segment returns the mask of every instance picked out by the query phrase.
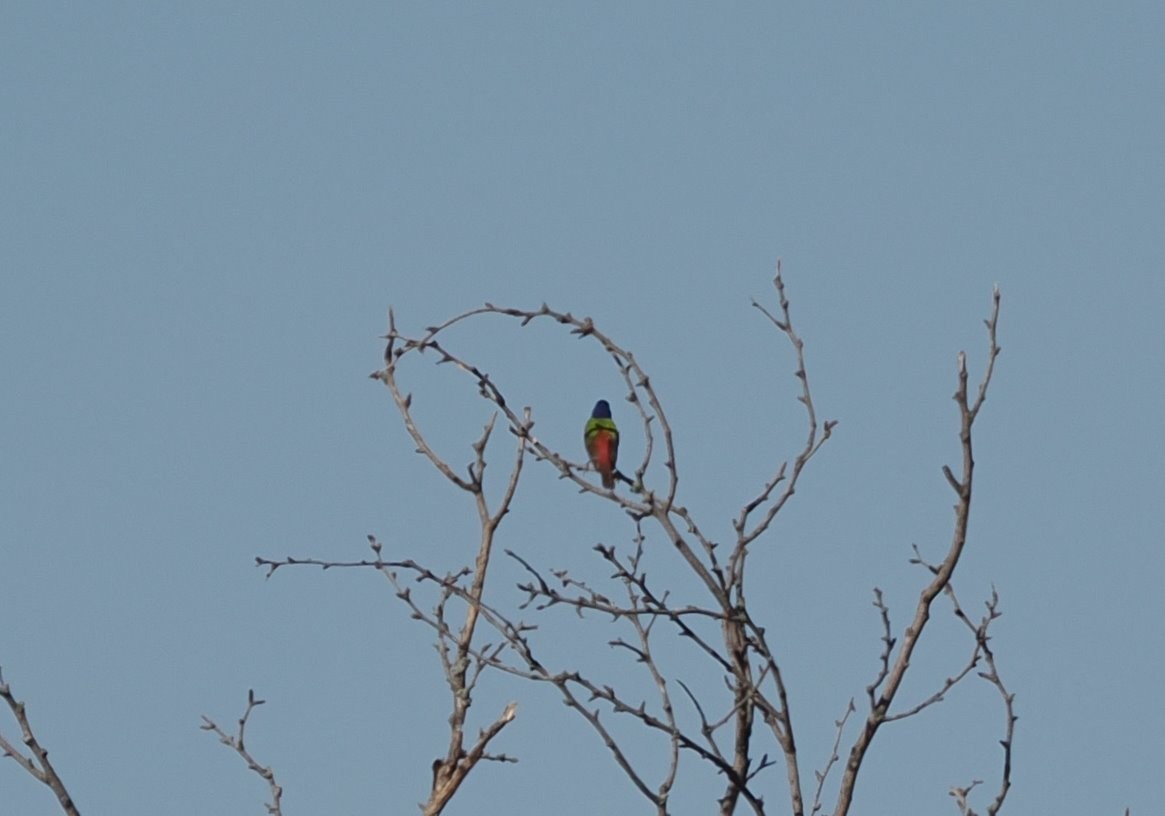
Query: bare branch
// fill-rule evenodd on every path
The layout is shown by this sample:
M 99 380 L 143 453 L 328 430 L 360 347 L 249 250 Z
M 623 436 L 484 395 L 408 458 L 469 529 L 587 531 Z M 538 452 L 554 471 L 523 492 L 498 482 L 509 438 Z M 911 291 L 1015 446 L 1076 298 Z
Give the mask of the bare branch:
M 481 761 L 485 759 L 507 762 L 517 761 L 504 755 L 496 756 L 487 755 L 486 750 L 491 740 L 516 717 L 517 703 L 511 702 L 491 725 L 481 731 L 473 747 L 466 753 L 461 754 L 452 763 L 435 760 L 433 767 L 433 788 L 429 800 L 421 806 L 425 816 L 434 816 L 442 812 L 469 772 Z
M 805 816 L 804 799 L 788 695 L 777 653 L 749 612 L 744 579 L 749 546 L 767 531 L 794 493 L 806 465 L 830 437 L 836 421 L 819 422 L 806 370 L 804 344 L 793 326 L 779 263 L 774 281 L 779 310 L 752 303 L 792 345 L 807 425 L 805 443 L 791 459 L 785 460 L 731 523 L 736 537 L 728 556 L 678 500 L 679 471 L 671 427 L 651 380 L 632 355 L 587 318 L 541 306 L 531 311 L 484 304 L 408 338 L 399 332 L 390 309 L 384 368 L 371 375 L 385 384 L 418 451 L 454 486 L 473 496 L 482 536 L 473 566 L 443 573 L 409 560 L 384 560 L 379 542 L 370 537 L 374 558 L 361 560 L 256 559 L 269 576 L 282 566 L 359 567 L 381 571 L 413 617 L 431 628 L 452 701 L 448 750 L 432 764 L 433 788 L 422 812 L 438 815 L 479 760 L 512 761 L 508 756 L 489 753 L 488 744 L 516 715 L 513 703 L 472 741 L 465 733 L 472 692 L 488 668 L 533 682 L 550 683 L 598 735 L 635 788 L 665 816 L 682 752 L 689 752 L 724 775 L 725 787 L 718 803 L 722 816 L 735 813 L 740 803 L 763 815 L 764 803 L 755 786 L 759 775 L 775 763 L 758 737 L 758 715 L 783 752 L 792 816 Z M 643 667 L 655 689 L 654 703 L 626 697 L 612 685 L 576 669 L 550 671 L 536 656 L 531 639 L 534 628 L 483 597 L 497 529 L 513 503 L 526 455 L 549 465 L 560 478 L 623 509 L 636 526 L 631 553 L 600 543 L 594 549 L 611 568 L 626 597 L 558 568 L 542 569 L 511 550 L 505 550 L 530 576 L 517 586 L 526 598 L 517 608 L 543 614 L 552 608 L 604 614 L 634 634 L 609 639 L 607 644 Z M 632 489 L 624 493 L 595 484 L 590 464 L 556 450 L 536 436 L 530 407 L 517 411 L 493 377 L 454 349 L 444 331 L 464 321 L 486 315 L 517 321 L 520 327 L 549 319 L 582 340 L 597 343 L 618 369 L 643 428 L 644 452 L 632 475 L 615 474 Z M 984 622 L 967 665 L 911 709 L 889 713 L 935 598 L 942 591 L 954 596 L 949 581 L 965 544 L 972 483 L 971 427 L 986 396 L 998 350 L 996 339 L 999 291 L 988 325 L 990 359 L 974 402 L 968 398 L 965 359 L 960 355 L 958 392 L 964 465 L 959 477 L 948 467 L 943 472 L 958 498 L 953 541 L 945 559 L 932 570 L 909 626 L 896 637 L 881 592 L 875 588 L 875 602 L 883 621 L 883 645 L 877 677 L 867 689 L 870 710 L 845 762 L 835 816 L 848 812 L 857 775 L 875 732 L 885 722 L 909 717 L 942 700 L 944 694 L 986 660 L 985 680 L 994 673 Z M 461 473 L 439 455 L 414 420 L 413 399 L 397 381 L 402 360 L 413 352 L 464 373 L 494 410 L 472 447 L 473 459 Z M 692 642 L 722 675 L 730 699 L 710 706 L 680 679 L 669 678 L 657 660 L 651 638 L 661 620 L 664 628 Z M 644 568 L 644 521 L 657 523 L 669 546 L 699 581 L 698 599 L 676 600 L 650 583 Z M 631 719 L 667 741 L 667 757 L 662 778 L 654 786 L 613 734 L 602 715 L 608 711 Z M 499 501 L 491 507 L 485 488 L 489 447 L 499 416 L 517 439 L 515 457 Z M 833 750 L 818 778 L 811 814 L 819 813 L 826 776 L 840 760 L 840 744 L 853 707 L 853 700 L 837 725 Z M 695 709 L 687 728 L 672 705 L 672 683 L 678 683 Z M 404 577 L 426 586 L 437 597 L 432 607 L 418 603 Z M 1006 768 L 999 806 L 1009 783 L 1011 725 L 1004 743 Z M 1009 694 L 993 675 L 1008 708 L 1009 724 L 1014 723 Z M 479 624 L 484 622 L 495 642 L 483 644 Z M 459 626 L 451 619 L 465 603 L 465 620 Z M 647 483 L 660 475 L 661 464 L 666 485 Z
M 967 787 L 953 787 L 948 794 L 955 798 L 957 806 L 962 816 L 975 816 L 975 812 L 970 807 L 967 800 L 969 795 L 974 788 L 980 784 L 982 784 L 982 780 L 973 780 Z
M 805 465 L 829 438 L 837 421 L 826 421 L 819 438 L 817 418 L 805 365 L 804 344 L 793 327 L 779 261 L 773 282 L 778 294 L 781 316 L 777 317 L 755 300 L 751 304 L 760 311 L 787 337 L 795 352 L 797 364 L 795 375 L 801 382 L 802 393 L 799 398 L 806 410 L 808 426 L 806 444 L 794 460 L 792 471 L 786 476 L 788 462 L 782 462 L 773 477 L 755 498 L 743 507 L 733 526 L 737 533 L 739 556 L 734 552 L 734 562 L 743 560 L 745 547 L 768 529 L 776 515 L 795 492 L 797 482 Z M 748 526 L 750 516 L 755 510 L 770 500 L 776 487 L 783 482 L 785 487 L 768 508 L 763 518 L 749 530 Z
M 883 630 L 882 640 L 883 646 L 880 656 L 880 666 L 879 671 L 873 682 L 865 689 L 872 709 L 876 704 L 876 696 L 880 687 L 890 672 L 890 662 L 894 647 L 898 641 L 892 635 L 889 611 L 880 588 L 874 587 L 875 598 L 874 605 L 879 611 Z
M 265 700 L 256 699 L 253 689 L 248 691 L 248 702 L 243 715 L 238 721 L 238 729 L 236 735 L 228 734 L 212 720 L 204 715 L 201 729 L 214 732 L 222 743 L 233 749 L 244 761 L 249 769 L 261 777 L 268 785 L 271 798 L 266 807 L 270 816 L 282 816 L 281 806 L 282 788 L 277 782 L 273 770 L 269 767 L 261 765 L 245 747 L 245 729 L 252 711 L 258 706 L 264 704 Z
M 710 723 L 699 700 L 685 683 L 677 681 L 688 697 L 698 714 L 701 724 L 701 733 L 707 742 L 711 752 L 722 764 L 727 764 L 715 739 L 715 732 L 721 723 L 714 725 Z
M 390 319 L 385 368 L 370 375 L 388 385 L 398 407 L 404 416 L 411 400 L 403 395 L 395 385 L 396 369 L 404 355 L 413 352 L 436 351 L 439 357 L 438 363 L 449 363 L 473 377 L 477 382 L 480 395 L 496 404 L 514 429 L 522 429 L 524 424 L 509 407 L 501 391 L 488 375 L 442 346 L 436 338 L 439 333 L 463 321 L 482 314 L 491 314 L 516 318 L 525 326 L 537 319 L 548 318 L 571 328 L 571 334 L 599 342 L 615 363 L 629 389 L 628 398 L 640 414 L 647 443 L 644 461 L 637 470 L 636 487 L 640 488 L 649 464 L 654 440 L 653 426 L 658 424 L 664 436 L 668 467 L 672 477 L 667 490 L 666 507 L 674 498 L 676 486 L 674 448 L 669 424 L 648 377 L 635 360 L 633 355 L 616 344 L 588 318 L 577 318 L 569 313 L 558 312 L 545 305 L 533 311 L 487 305 L 465 312 L 429 329 L 422 338 L 408 339 L 396 331 L 394 319 Z M 538 460 L 550 462 L 564 478 L 569 478 L 583 490 L 601 495 L 622 505 L 630 512 L 643 516 L 649 515 L 651 506 L 657 501 L 652 493 L 647 493 L 648 503 L 637 502 L 596 486 L 578 474 L 590 468 L 588 464 L 572 462 L 548 447 L 530 433 L 527 426 L 523 435 Z M 411 417 L 406 417 L 406 427 L 417 442 L 419 451 L 425 454 L 444 475 L 464 490 L 470 487 L 461 480 L 424 445 Z
M 656 804 L 661 814 L 666 814 L 667 801 L 677 776 L 679 766 L 680 734 L 667 683 L 660 670 L 651 651 L 650 636 L 651 626 L 655 619 L 649 619 L 645 625 L 643 617 L 633 615 L 629 620 L 639 639 L 639 645 L 634 651 L 648 671 L 657 688 L 665 722 L 669 729 L 669 751 L 667 771 L 656 792 Z M 641 597 L 637 594 L 637 583 L 629 575 L 623 580 L 632 607 L 638 606 Z
M 988 389 L 994 370 L 995 362 L 1002 349 L 997 343 L 997 329 L 998 319 L 1001 303 L 1001 293 L 999 287 L 995 284 L 992 295 L 992 314 L 984 322 L 988 331 L 988 358 L 985 371 L 979 385 L 977 396 L 973 404 L 968 409 L 972 423 L 986 399 Z M 964 396 L 963 405 L 967 402 Z
M 26 756 L 0 732 L 0 748 L 4 755 L 13 759 L 31 775 L 50 789 L 56 797 L 63 812 L 69 816 L 77 816 L 79 812 L 59 775 L 49 760 L 48 753 L 35 736 L 24 703 L 16 699 L 9 684 L 4 680 L 0 669 L 0 695 L 12 713 L 21 731 L 21 740 L 30 753 Z
M 985 603 L 987 612 L 976 626 L 962 612 L 952 590 L 950 594 L 959 616 L 973 631 L 987 667 L 985 671 L 979 672 L 979 676 L 996 688 L 1004 703 L 1005 719 L 1005 736 L 999 743 L 1003 749 L 1003 759 L 1000 771 L 1000 785 L 995 797 L 988 807 L 987 812 L 988 816 L 996 816 L 1003 804 L 1011 787 L 1012 748 L 1017 717 L 1014 710 L 1014 694 L 1007 691 L 998 672 L 993 651 L 989 645 L 988 628 L 991 622 L 998 618 L 1001 614 L 998 610 L 998 597 L 993 587 L 991 599 Z M 974 811 L 967 811 L 969 816 Z
M 840 759 L 839 749 L 845 726 L 849 718 L 856 710 L 852 697 L 848 703 L 846 711 L 840 719 L 835 721 L 836 735 L 832 748 L 830 756 L 821 770 L 815 772 L 817 783 L 811 813 L 816 814 L 822 809 L 821 797 L 825 783 L 832 768 Z
M 579 611 L 591 610 L 617 618 L 649 617 L 666 617 L 675 625 L 680 635 L 692 641 L 723 670 L 731 672 L 731 666 L 708 640 L 695 631 L 684 619 L 690 617 L 722 621 L 722 612 L 695 606 L 671 607 L 665 598 L 656 595 L 647 582 L 646 576 L 620 561 L 613 549 L 600 545 L 595 548 L 615 569 L 614 578 L 631 582 L 640 594 L 641 603 L 635 607 L 620 606 L 563 572 L 558 573 L 559 580 L 568 585 L 580 587 L 584 594 L 568 595 L 556 589 L 526 560 L 509 549 L 506 554 L 521 564 L 534 578 L 537 583 L 518 584 L 518 588 L 528 593 L 522 609 L 538 601 L 537 609 L 541 610 L 557 605 L 569 606 Z
M 666 801 L 660 799 L 635 769 L 622 749 L 602 721 L 598 710 L 590 710 L 570 689 L 570 680 L 579 678 L 562 675 L 552 681 L 559 690 L 566 704 L 580 714 L 601 737 L 615 761 L 643 796 L 653 803 L 659 809 L 666 808 Z M 628 711 L 634 712 L 634 708 L 626 707 Z
M 968 377 L 964 352 L 958 355 L 957 374 L 958 386 L 954 396 L 960 415 L 960 439 L 963 463 L 961 478 L 956 478 L 949 468 L 944 469 L 944 474 L 957 496 L 954 528 L 951 545 L 942 562 L 932 571 L 933 577 L 920 594 L 912 621 L 905 631 L 896 657 L 886 673 L 881 673 L 876 683 L 879 688 L 877 694 L 871 686 L 870 707 L 864 726 L 851 747 L 838 795 L 835 816 L 844 816 L 851 806 L 857 778 L 865 756 L 877 731 L 888 718 L 888 713 L 907 671 L 914 651 L 930 617 L 932 602 L 947 588 L 965 547 L 970 513 L 974 466 L 972 442 L 972 427 L 978 411 L 985 399 L 999 351 L 995 329 L 1001 300 L 997 286 L 993 293 L 992 315 L 987 321 L 989 345 L 988 360 L 974 405 L 969 402 L 967 385 Z

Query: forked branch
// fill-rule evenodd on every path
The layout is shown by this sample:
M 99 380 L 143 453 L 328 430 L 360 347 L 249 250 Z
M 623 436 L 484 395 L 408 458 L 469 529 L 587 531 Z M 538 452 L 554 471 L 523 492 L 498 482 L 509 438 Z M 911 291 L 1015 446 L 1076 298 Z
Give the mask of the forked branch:
M 5 682 L 0 671 L 0 695 L 11 712 L 21 732 L 21 741 L 27 749 L 27 755 L 21 751 L 0 732 L 0 748 L 4 755 L 12 759 L 36 779 L 48 787 L 56 797 L 63 812 L 69 816 L 78 816 L 79 812 L 64 784 L 48 757 L 48 752 L 34 735 L 24 702 L 16 700 L 9 684 Z
M 247 705 L 243 714 L 238 721 L 237 733 L 231 734 L 227 733 L 212 720 L 204 715 L 202 729 L 215 733 L 219 738 L 220 742 L 234 750 L 243 760 L 248 768 L 267 783 L 271 799 L 266 805 L 269 816 L 282 816 L 281 804 L 282 790 L 271 767 L 262 765 L 247 749 L 245 741 L 246 726 L 254 709 L 266 701 L 256 698 L 253 690 L 249 690 Z
M 805 365 L 804 343 L 794 329 L 779 264 L 775 280 L 779 309 L 753 304 L 791 344 L 807 424 L 805 440 L 731 521 L 735 537 L 729 550 L 704 533 L 690 509 L 678 503 L 679 468 L 670 425 L 651 380 L 633 356 L 591 321 L 545 306 L 530 311 L 484 304 L 410 338 L 401 333 L 390 311 L 384 368 L 371 375 L 387 387 L 417 450 L 455 487 L 473 497 L 482 535 L 474 564 L 446 573 L 409 560 L 384 561 L 379 541 L 369 537 L 375 558 L 346 562 L 311 559 L 256 559 L 270 574 L 288 565 L 372 568 L 384 573 L 413 617 L 432 628 L 442 669 L 452 696 L 448 751 L 433 763 L 433 790 L 421 809 L 429 816 L 440 813 L 479 760 L 511 758 L 488 753 L 489 743 L 515 716 L 513 703 L 472 741 L 465 734 L 473 690 L 485 670 L 555 686 L 566 704 L 591 725 L 635 788 L 651 803 L 657 816 L 666 816 L 681 754 L 694 756 L 723 776 L 724 790 L 718 801 L 721 816 L 733 814 L 742 806 L 763 815 L 760 774 L 776 763 L 760 740 L 772 738 L 783 754 L 793 816 L 804 816 L 805 806 L 789 699 L 778 652 L 750 612 L 745 590 L 746 557 L 794 494 L 806 466 L 832 434 L 836 421 L 819 422 Z M 447 343 L 446 329 L 484 315 L 516 320 L 522 327 L 539 320 L 557 323 L 578 338 L 598 344 L 620 372 L 643 427 L 644 451 L 625 492 L 602 488 L 589 476 L 590 465 L 553 448 L 535 434 L 531 409 L 517 409 L 496 380 Z M 497 529 L 511 507 L 526 456 L 550 466 L 559 478 L 624 510 L 636 527 L 630 551 L 603 544 L 594 546 L 623 593 L 576 578 L 566 569 L 543 569 L 511 550 L 505 550 L 530 576 L 519 588 L 527 596 L 514 613 L 484 595 Z M 943 591 L 954 597 L 949 581 L 965 545 L 973 474 L 971 428 L 986 396 L 998 350 L 995 332 L 1000 300 L 997 291 L 988 325 L 990 358 L 974 400 L 968 394 L 965 357 L 959 356 L 957 400 L 964 465 L 959 476 L 943 469 L 957 497 L 954 539 L 944 560 L 933 566 L 909 627 L 894 635 L 888 610 L 878 594 L 884 629 L 881 667 L 868 691 L 870 710 L 844 764 L 835 815 L 848 813 L 857 775 L 876 731 L 883 723 L 911 716 L 940 701 L 945 693 L 976 669 L 1003 694 L 1010 722 L 1004 749 L 1010 767 L 1011 699 L 998 678 L 987 642 L 987 617 L 975 630 L 975 646 L 966 665 L 910 709 L 890 711 L 935 599 Z M 456 470 L 435 451 L 414 417 L 412 396 L 399 385 L 401 363 L 415 352 L 462 372 L 494 412 L 473 447 L 474 459 L 465 470 Z M 641 701 L 582 669 L 548 669 L 530 640 L 535 627 L 516 617 L 523 609 L 546 615 L 554 609 L 598 613 L 628 627 L 631 636 L 612 638 L 608 644 L 643 668 L 655 692 L 653 702 Z M 662 629 L 695 646 L 703 665 L 724 680 L 727 695 L 715 703 L 696 697 L 688 677 L 669 677 L 657 660 L 652 635 Z M 629 718 L 667 742 L 663 778 L 653 784 L 606 721 L 607 714 Z M 499 417 L 517 442 L 508 479 L 496 505 L 486 499 L 487 450 Z M 697 579 L 692 598 L 678 599 L 648 580 L 644 553 L 680 559 Z M 853 706 L 839 719 L 833 752 L 818 776 L 811 813 L 820 812 L 827 773 L 842 762 L 841 743 Z M 436 604 L 419 603 L 403 574 L 435 590 Z M 655 522 L 667 546 L 661 550 L 645 549 L 645 525 Z M 678 714 L 672 700 L 677 685 L 691 704 L 691 713 Z M 1006 793 L 1006 781 L 990 813 L 994 814 Z M 487 644 L 479 629 L 501 638 Z M 652 468 L 654 454 L 662 449 L 663 459 Z M 456 623 L 463 604 L 464 622 Z
M 954 527 L 951 544 L 943 560 L 931 568 L 932 578 L 920 593 L 912 620 L 903 633 L 896 656 L 891 659 L 891 650 L 895 642 L 886 634 L 882 668 L 874 684 L 869 688 L 870 708 L 862 728 L 851 747 L 842 778 L 834 812 L 836 816 L 845 816 L 852 804 L 858 774 L 875 735 L 881 726 L 891 719 L 889 712 L 909 667 L 912 656 L 930 618 L 932 605 L 938 595 L 948 590 L 953 573 L 961 558 L 966 544 L 971 505 L 974 470 L 972 431 L 974 423 L 986 397 L 993 373 L 995 360 L 1001 350 L 998 344 L 996 330 L 1000 306 L 1000 294 L 997 286 L 993 292 L 991 316 L 985 321 L 988 333 L 988 357 L 975 399 L 971 401 L 968 394 L 968 376 L 965 353 L 960 352 L 957 359 L 957 386 L 954 397 L 960 416 L 961 473 L 958 477 L 944 464 L 943 473 L 956 495 Z M 962 674 L 970 671 L 986 641 L 985 634 L 971 663 Z M 1010 762 L 1010 725 L 1005 749 Z M 1007 778 L 996 808 L 1006 794 Z M 1008 706 L 1010 724 L 1010 699 L 1004 694 Z M 883 605 L 883 621 L 889 622 Z M 935 697 L 941 698 L 942 690 Z

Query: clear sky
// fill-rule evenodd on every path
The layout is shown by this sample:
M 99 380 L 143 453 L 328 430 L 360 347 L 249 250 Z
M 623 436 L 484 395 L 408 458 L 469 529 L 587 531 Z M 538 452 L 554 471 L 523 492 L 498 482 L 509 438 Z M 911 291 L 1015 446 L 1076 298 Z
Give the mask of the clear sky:
M 485 301 L 590 314 L 651 372 L 677 432 L 683 500 L 713 537 L 729 539 L 729 520 L 803 438 L 790 353 L 748 299 L 776 305 L 769 278 L 781 258 L 820 413 L 841 423 L 754 560 L 753 596 L 783 650 L 806 776 L 828 755 L 834 721 L 875 675 L 880 636 L 871 588 L 883 589 L 901 627 L 924 576 L 907 563 L 913 543 L 937 558 L 949 542 L 952 497 L 939 468 L 956 460 L 955 353 L 981 371 L 992 284 L 1003 290 L 998 374 L 978 427 L 978 482 L 970 544 L 955 585 L 971 610 L 997 586 L 1003 611 L 992 641 L 1019 714 L 1010 814 L 1160 813 L 1163 639 L 1161 500 L 1165 270 L 1165 6 L 1155 2 L 859 3 L 86 3 L 7 0 L 0 24 L 0 662 L 85 814 L 263 814 L 264 785 L 199 726 L 202 713 L 233 724 L 251 686 L 268 701 L 251 722 L 250 748 L 280 774 L 286 814 L 410 813 L 427 792 L 430 761 L 445 750 L 448 698 L 429 639 L 374 572 L 289 571 L 265 581 L 255 555 L 362 558 L 371 532 L 395 555 L 454 569 L 475 551 L 472 507 L 415 454 L 384 388 L 366 376 L 380 364 L 387 306 L 413 331 Z M 477 769 L 449 814 L 647 813 L 596 737 L 549 692 L 497 676 L 482 683 L 475 729 L 516 699 L 520 715 L 494 746 L 522 762 Z M 990 688 L 977 681 L 922 717 L 883 730 L 859 784 L 858 813 L 955 813 L 949 787 L 996 776 L 1003 716 Z M 457 335 L 521 404 L 533 405 L 541 434 L 581 458 L 581 428 L 595 398 L 610 398 L 630 452 L 639 442 L 615 371 L 602 354 L 557 331 L 485 322 Z M 593 544 L 627 545 L 633 530 L 617 509 L 530 466 L 501 542 L 535 562 L 603 580 Z M 411 368 L 418 417 L 453 463 L 466 464 L 489 407 L 450 372 Z M 919 655 L 903 700 L 918 700 L 959 667 L 970 644 L 945 620 Z M 0 814 L 56 814 L 53 797 L 10 761 L 0 763 Z M 603 645 L 620 630 L 597 619 L 561 657 L 615 677 L 637 670 Z M 719 785 L 690 761 L 676 816 L 708 813 Z M 515 568 L 496 570 L 492 598 L 512 603 Z M 657 578 L 683 574 L 656 535 Z M 787 800 L 779 769 L 765 790 L 773 813 Z M 550 649 L 567 615 L 541 620 Z

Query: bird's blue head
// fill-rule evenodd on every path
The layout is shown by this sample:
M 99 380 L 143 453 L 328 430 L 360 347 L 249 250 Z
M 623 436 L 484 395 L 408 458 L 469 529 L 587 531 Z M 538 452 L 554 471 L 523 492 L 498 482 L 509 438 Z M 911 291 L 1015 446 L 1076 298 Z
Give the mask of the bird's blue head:
M 610 419 L 612 416 L 609 404 L 606 400 L 599 400 L 594 407 L 592 414 L 592 418 L 601 419 Z

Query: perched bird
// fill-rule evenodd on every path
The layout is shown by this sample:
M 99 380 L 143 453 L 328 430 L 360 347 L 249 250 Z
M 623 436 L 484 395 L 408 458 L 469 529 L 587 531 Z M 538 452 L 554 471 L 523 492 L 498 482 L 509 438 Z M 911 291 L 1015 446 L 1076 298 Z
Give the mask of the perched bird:
M 592 463 L 601 476 L 603 486 L 608 489 L 613 489 L 615 485 L 616 464 L 619 440 L 619 433 L 612 417 L 609 403 L 605 400 L 598 400 L 585 426 L 584 439 L 586 449 Z

